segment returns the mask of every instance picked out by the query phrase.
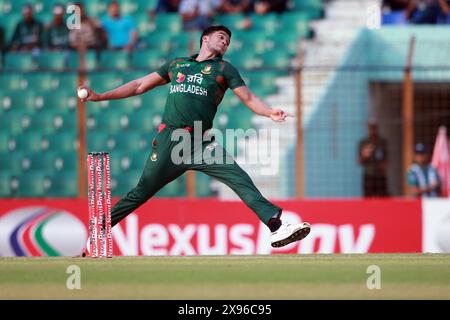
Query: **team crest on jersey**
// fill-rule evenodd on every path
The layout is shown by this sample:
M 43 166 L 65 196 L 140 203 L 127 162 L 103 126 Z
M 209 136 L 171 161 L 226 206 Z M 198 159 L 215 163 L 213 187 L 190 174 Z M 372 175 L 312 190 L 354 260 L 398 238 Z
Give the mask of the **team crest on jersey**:
M 212 68 L 211 65 L 207 64 L 201 71 L 201 73 L 205 74 L 206 75 L 212 74 L 211 73 Z
M 157 159 L 157 153 L 155 152 L 153 152 L 150 158 L 151 161 L 155 162 Z
M 177 74 L 177 78 L 176 82 L 179 83 L 180 83 L 184 82 L 185 78 L 185 75 L 183 73 L 179 72 Z

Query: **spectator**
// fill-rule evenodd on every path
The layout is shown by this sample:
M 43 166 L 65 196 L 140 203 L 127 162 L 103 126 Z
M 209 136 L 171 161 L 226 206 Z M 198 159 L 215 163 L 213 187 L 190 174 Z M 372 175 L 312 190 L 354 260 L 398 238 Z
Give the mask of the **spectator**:
M 80 13 L 81 19 L 80 18 L 81 27 L 78 29 L 74 29 L 70 30 L 69 36 L 70 46 L 78 50 L 79 51 L 83 51 L 87 49 L 98 49 L 104 48 L 106 41 L 106 37 L 101 27 L 100 23 L 96 20 L 87 16 L 85 13 L 83 3 L 74 3 L 80 9 Z
M 243 30 L 251 28 L 253 23 L 250 15 L 252 11 L 253 7 L 253 0 L 224 0 L 220 8 L 221 13 L 228 14 L 240 14 L 244 13 L 245 17 L 240 23 L 237 27 L 237 29 Z
M 407 24 L 407 10 L 410 4 L 411 0 L 383 0 L 381 8 L 382 10 L 382 25 L 391 24 Z
M 177 13 L 179 9 L 180 1 L 181 0 L 159 0 L 154 11 L 158 13 L 162 12 L 169 13 Z
M 287 8 L 288 0 L 257 0 L 254 5 L 254 9 L 255 13 L 262 15 L 266 14 L 271 12 L 282 13 L 287 10 Z
M 69 30 L 66 25 L 64 19 L 64 7 L 58 4 L 54 6 L 53 13 L 53 20 L 48 26 L 46 31 L 47 35 L 47 44 L 48 48 L 54 50 L 54 49 L 58 50 L 67 49 L 69 46 Z
M 205 29 L 213 23 L 213 18 L 217 11 L 220 7 L 222 0 L 182 0 L 180 4 L 179 11 L 183 21 L 184 30 L 191 31 L 200 30 Z
M 5 45 L 5 32 L 1 25 L 0 28 L 0 52 L 4 50 L 3 49 Z
M 409 6 L 407 11 L 407 15 L 412 23 L 417 24 L 436 24 L 440 13 L 440 9 L 439 0 L 412 0 Z
M 439 0 L 440 12 L 438 20 L 439 23 L 450 23 L 450 0 Z
M 44 28 L 42 24 L 33 17 L 33 7 L 29 4 L 24 4 L 22 12 L 23 16 L 23 20 L 16 25 L 14 33 L 10 44 L 9 49 L 14 51 L 16 50 L 31 51 L 36 54 L 38 53 L 43 44 L 43 40 Z
M 108 47 L 112 49 L 123 49 L 128 51 L 132 51 L 137 41 L 137 31 L 136 26 L 134 20 L 130 17 L 125 17 L 121 16 L 120 11 L 120 4 L 116 1 L 112 1 L 108 7 L 108 15 L 102 19 L 102 25 L 106 32 L 108 40 Z
M 422 143 L 418 143 L 415 147 L 414 162 L 409 169 L 407 173 L 407 183 L 410 188 L 410 192 L 413 196 L 418 197 L 436 197 L 440 196 L 440 182 L 438 173 L 436 169 L 429 163 L 429 159 L 426 148 Z
M 252 1 L 250 0 L 224 0 L 222 3 L 221 8 L 221 12 L 225 14 L 233 14 L 242 13 L 249 14 L 252 8 L 251 7 Z
M 379 136 L 378 131 L 378 125 L 375 119 L 371 119 L 368 124 L 368 136 L 360 141 L 359 146 L 359 162 L 363 167 L 363 188 L 365 197 L 380 197 L 388 195 L 387 190 L 386 172 L 387 164 L 387 143 L 385 139 Z

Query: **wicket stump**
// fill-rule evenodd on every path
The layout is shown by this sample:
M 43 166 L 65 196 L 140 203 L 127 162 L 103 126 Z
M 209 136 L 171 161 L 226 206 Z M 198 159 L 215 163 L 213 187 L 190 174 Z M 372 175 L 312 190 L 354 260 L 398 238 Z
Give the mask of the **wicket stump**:
M 88 179 L 88 200 L 89 222 L 90 256 L 94 258 L 105 257 L 111 258 L 113 253 L 111 226 L 111 202 L 110 179 L 110 162 L 109 153 L 103 152 L 90 152 L 87 157 Z

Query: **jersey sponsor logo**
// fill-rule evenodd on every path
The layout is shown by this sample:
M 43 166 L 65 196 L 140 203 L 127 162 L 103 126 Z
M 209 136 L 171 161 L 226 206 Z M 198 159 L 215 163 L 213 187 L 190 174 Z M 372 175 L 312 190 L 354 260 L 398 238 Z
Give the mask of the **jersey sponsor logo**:
M 212 68 L 211 65 L 207 64 L 201 71 L 201 73 L 205 74 L 206 75 L 212 74 L 211 73 Z
M 176 64 L 176 68 L 188 67 L 191 65 L 188 63 L 184 63 L 186 64 Z
M 185 75 L 183 73 L 179 72 L 177 73 L 177 77 L 176 81 L 177 83 L 181 83 L 184 82 L 185 78 Z
M 203 96 L 207 96 L 208 94 L 207 89 L 204 88 L 200 86 L 194 85 L 193 84 L 187 85 L 183 83 L 179 84 L 177 84 L 171 85 L 170 90 L 170 94 L 179 93 L 191 93 L 197 95 Z
M 203 80 L 203 75 L 200 73 L 199 73 L 192 75 L 188 75 L 187 80 L 189 82 L 193 82 L 201 85 Z

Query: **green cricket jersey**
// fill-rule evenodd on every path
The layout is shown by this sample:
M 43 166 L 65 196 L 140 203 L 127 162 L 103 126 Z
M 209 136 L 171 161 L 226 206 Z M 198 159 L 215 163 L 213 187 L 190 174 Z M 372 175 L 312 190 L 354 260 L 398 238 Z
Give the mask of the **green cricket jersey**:
M 185 58 L 177 58 L 163 65 L 157 72 L 158 74 L 169 82 L 170 87 L 162 122 L 169 126 L 179 128 L 188 126 L 193 127 L 195 121 L 202 121 L 202 126 L 203 130 L 207 130 L 212 127 L 217 108 L 228 88 L 234 89 L 241 86 L 246 86 L 237 69 L 228 62 L 219 57 L 199 62 L 194 59 L 199 55 L 194 56 Z

